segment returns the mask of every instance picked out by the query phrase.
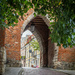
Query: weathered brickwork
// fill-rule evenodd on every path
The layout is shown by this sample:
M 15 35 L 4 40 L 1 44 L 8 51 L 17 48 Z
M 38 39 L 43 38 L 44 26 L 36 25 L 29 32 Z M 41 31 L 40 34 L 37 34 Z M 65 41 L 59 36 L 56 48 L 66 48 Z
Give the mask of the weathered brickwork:
M 18 25 L 14 27 L 12 27 L 10 26 L 8 30 L 6 27 L 5 32 L 5 45 L 7 56 L 7 64 L 6 62 L 7 66 L 13 67 L 17 67 L 21 66 L 20 60 L 21 60 L 20 52 L 20 48 L 21 34 L 21 28 L 23 24 L 24 21 L 23 20 L 19 20 Z M 32 12 L 28 11 L 25 15 L 27 16 L 23 19 L 25 20 L 27 17 L 28 16 L 33 12 L 31 11 Z
M 75 62 L 75 47 L 63 49 L 65 48 L 61 47 L 63 46 L 59 47 L 59 53 L 58 58 L 59 56 L 58 60 L 60 61 L 71 62 Z
M 21 66 L 20 63 L 20 45 L 21 35 L 25 29 L 25 28 L 29 29 L 28 26 L 28 25 L 30 26 L 32 22 L 34 22 L 36 26 L 35 27 L 35 31 L 33 33 L 37 39 L 40 45 L 40 51 L 41 49 L 40 54 L 41 55 L 40 60 L 41 62 L 40 63 L 42 67 L 50 67 L 55 68 L 70 69 L 75 69 L 75 47 L 71 48 L 66 48 L 65 50 L 62 46 L 60 47 L 56 46 L 56 44 L 55 43 L 51 43 L 51 39 L 49 37 L 50 31 L 49 33 L 48 27 L 50 22 L 47 17 L 47 14 L 46 17 L 39 15 L 36 17 L 34 17 L 33 12 L 34 14 L 34 10 L 32 9 L 30 9 L 26 14 L 25 12 L 26 17 L 25 15 L 24 20 L 19 20 L 18 25 L 14 27 L 11 27 L 10 25 L 9 29 L 1 30 L 0 28 L 0 48 L 5 46 L 7 57 L 7 66 Z M 1 58 L 2 55 L 3 56 L 3 54 L 1 55 L 2 54 L 0 54 L 1 56 L 0 56 L 0 64 L 4 63 L 3 62 L 3 60 L 2 62 L 3 58 Z M 0 67 L 0 71 L 2 71 L 1 69 L 3 69 L 3 67 L 1 64 Z
M 63 69 L 75 69 L 75 47 L 69 48 L 69 47 L 64 49 L 62 46 L 60 47 L 59 48 L 58 57 L 58 61 L 62 63 L 59 64 L 61 65 Z
M 34 10 L 33 12 L 33 9 L 32 9 L 27 12 L 29 13 L 26 13 L 26 17 L 24 17 L 24 22 L 23 20 L 19 21 L 18 26 L 16 26 L 17 28 L 17 30 L 13 30 L 12 28 L 13 32 L 12 30 L 10 33 L 11 34 L 12 31 L 12 35 L 14 36 L 15 33 L 15 37 L 18 37 L 18 40 L 17 38 L 15 39 L 14 38 L 11 36 L 10 40 L 12 38 L 12 42 L 13 42 L 12 44 L 15 44 L 13 41 L 15 40 L 15 41 L 15 43 L 17 39 L 18 43 L 18 44 L 13 46 L 16 46 L 14 48 L 12 47 L 9 48 L 9 47 L 6 47 L 7 51 L 7 57 L 9 61 L 10 59 L 11 58 L 16 61 L 17 60 L 19 60 L 21 58 L 17 56 L 20 56 L 19 49 L 20 51 L 20 39 L 21 35 L 26 27 L 31 24 L 32 21 L 35 22 L 36 27 L 36 31 L 33 33 L 36 37 L 38 33 L 38 39 L 36 40 L 39 40 L 39 37 L 41 41 L 39 41 L 41 49 L 41 53 L 40 51 L 41 55 L 40 59 L 41 63 L 41 66 L 46 66 L 56 68 L 60 68 L 58 67 L 62 68 L 61 64 L 62 65 L 65 61 L 65 63 L 70 63 L 70 60 L 71 60 L 73 64 L 74 61 L 73 61 L 75 57 L 73 56 L 74 54 L 73 50 L 71 49 L 73 51 L 70 52 L 69 50 L 70 48 L 67 49 L 67 52 L 64 48 L 65 53 L 63 53 L 62 48 L 57 47 L 56 44 L 50 42 L 52 41 L 49 39 L 47 38 L 49 38 L 49 34 L 51 34 L 47 31 L 45 31 L 46 27 L 49 26 L 49 22 L 50 22 L 47 17 L 48 16 L 44 17 L 39 15 L 40 18 L 43 18 L 41 19 L 40 20 L 44 19 L 42 20 L 44 20 L 45 24 L 45 27 L 43 23 L 42 26 L 40 23 L 40 26 L 38 26 L 39 22 L 35 20 L 38 20 L 38 19 L 35 18 L 33 14 Z M 66 56 L 63 55 L 67 53 L 71 54 L 70 55 L 70 59 L 71 58 L 69 61 Z M 6 34 L 9 36 L 8 30 Z M 45 32 L 49 33 L 47 34 L 47 36 Z M 8 36 L 6 39 L 9 38 Z M 65 60 L 63 60 L 64 57 Z M 6 42 L 8 43 L 7 40 Z M 13 53 L 12 55 L 10 54 Z M 37 22 L 37 26 L 36 24 Z M 9 46 L 9 44 L 7 45 Z M 63 69 L 65 69 L 64 67 Z M 48 28 L 47 29 L 48 31 Z
M 9 29 L 6 29 L 5 32 L 5 45 L 7 56 L 7 64 L 12 64 L 9 62 L 13 62 L 15 60 L 19 60 L 20 62 L 20 46 L 21 32 L 21 28 L 19 26 L 15 26 L 13 29 L 13 27 L 9 27 Z M 16 64 L 16 63 L 15 62 L 15 64 Z

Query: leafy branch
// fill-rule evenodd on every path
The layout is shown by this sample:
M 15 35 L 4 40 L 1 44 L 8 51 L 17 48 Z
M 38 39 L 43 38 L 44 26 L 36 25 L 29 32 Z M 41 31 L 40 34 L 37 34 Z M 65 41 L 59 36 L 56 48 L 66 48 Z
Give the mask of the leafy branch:
M 47 14 L 48 14 L 48 17 L 50 18 L 50 22 L 52 20 L 55 22 L 51 23 L 50 24 L 50 28 L 49 26 L 51 33 L 50 35 L 52 42 L 56 42 L 59 47 L 62 43 L 64 48 L 65 48 L 69 46 L 71 46 L 69 47 L 75 46 L 75 0 L 0 0 L 0 26 L 1 28 L 6 27 L 8 28 L 10 26 L 15 26 L 18 22 L 19 17 L 20 15 L 22 19 L 23 18 L 23 14 L 27 12 L 30 8 L 33 8 L 36 13 L 44 16 Z
M 33 47 L 34 51 L 39 50 L 40 52 L 39 42 L 38 44 L 37 40 L 33 40 L 30 42 L 32 47 Z

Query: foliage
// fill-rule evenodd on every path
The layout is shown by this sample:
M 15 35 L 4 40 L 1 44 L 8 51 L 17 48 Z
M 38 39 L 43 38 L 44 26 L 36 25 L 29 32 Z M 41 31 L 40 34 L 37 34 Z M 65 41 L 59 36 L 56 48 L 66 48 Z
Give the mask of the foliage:
M 51 32 L 50 36 L 53 42 L 56 42 L 58 45 L 59 47 L 62 43 L 64 48 L 65 48 L 69 46 L 74 46 L 75 44 L 75 29 L 74 31 L 75 27 L 75 0 L 0 0 L 0 27 L 3 27 L 1 28 L 6 27 L 13 26 L 18 22 L 18 19 L 20 15 L 23 20 L 23 17 L 22 17 L 24 13 L 25 13 L 31 8 L 33 8 L 36 13 L 35 13 L 34 14 L 35 16 L 37 12 L 37 14 L 40 14 L 44 16 L 47 14 L 48 14 L 49 19 L 50 17 L 50 21 L 52 20 L 54 21 L 50 23 L 50 27 L 49 28 Z M 15 21 L 15 24 L 14 23 Z
M 25 56 L 23 56 L 23 59 L 25 59 Z
M 25 56 L 21 56 L 21 59 L 25 59 Z
M 23 56 L 19 57 L 22 59 Z
M 39 43 L 38 44 L 37 40 L 33 40 L 30 42 L 32 47 L 33 47 L 34 51 L 39 50 L 40 50 Z

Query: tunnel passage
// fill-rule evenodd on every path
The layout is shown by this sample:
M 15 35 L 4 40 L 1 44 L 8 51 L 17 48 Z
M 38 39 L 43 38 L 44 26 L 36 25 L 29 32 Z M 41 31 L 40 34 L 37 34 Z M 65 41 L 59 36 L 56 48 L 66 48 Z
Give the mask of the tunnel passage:
M 40 63 L 41 65 L 39 66 L 43 67 L 47 67 L 52 65 L 53 63 L 54 49 L 54 44 L 50 42 L 52 41 L 49 39 L 50 29 L 49 31 L 48 27 L 42 18 L 38 16 L 37 16 L 29 22 L 27 26 L 26 26 L 24 31 L 28 29 L 34 34 L 38 41 L 40 46 Z M 31 26 L 33 23 L 35 27 L 34 32 L 31 31 Z M 50 45 L 51 45 L 51 46 L 50 47 Z

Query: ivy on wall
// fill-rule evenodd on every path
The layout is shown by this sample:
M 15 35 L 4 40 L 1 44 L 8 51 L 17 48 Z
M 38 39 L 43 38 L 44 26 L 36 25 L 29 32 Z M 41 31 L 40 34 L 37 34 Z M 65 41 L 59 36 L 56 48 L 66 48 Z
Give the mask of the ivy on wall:
M 50 26 L 49 28 L 51 32 L 50 36 L 52 40 L 52 42 L 58 43 L 57 44 L 59 47 L 62 43 L 64 48 L 65 48 L 69 46 L 71 46 L 69 47 L 75 46 L 75 0 L 0 0 L 0 26 L 1 28 L 6 27 L 8 28 L 10 26 L 15 26 L 18 22 L 19 17 L 20 15 L 23 20 L 23 14 L 27 12 L 30 8 L 33 8 L 36 13 L 34 13 L 35 17 L 37 12 L 37 14 L 40 14 L 44 16 L 47 14 L 48 14 L 48 16 L 50 19 L 50 21 L 53 20 L 53 22 L 50 22 Z

